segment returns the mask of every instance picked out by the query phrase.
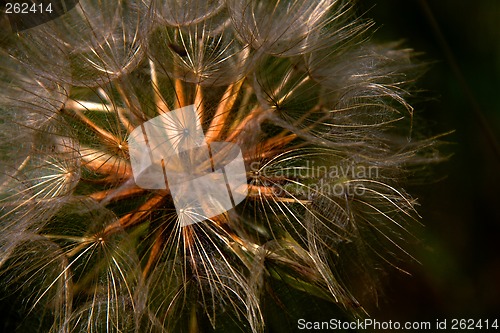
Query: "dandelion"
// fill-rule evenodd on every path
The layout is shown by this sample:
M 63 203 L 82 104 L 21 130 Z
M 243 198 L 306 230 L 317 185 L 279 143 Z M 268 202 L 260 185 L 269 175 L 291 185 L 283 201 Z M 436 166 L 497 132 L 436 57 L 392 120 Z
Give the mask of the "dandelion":
M 436 138 L 422 138 L 413 127 L 413 108 L 406 102 L 421 66 L 412 62 L 412 51 L 395 44 L 379 45 L 368 40 L 371 21 L 355 19 L 350 1 L 330 0 L 225 0 L 215 1 L 137 0 L 106 1 L 82 0 L 65 15 L 37 27 L 3 36 L 0 58 L 1 113 L 0 216 L 0 285 L 7 301 L 16 303 L 7 328 L 33 332 L 197 332 L 226 327 L 258 333 L 264 330 L 270 301 L 283 305 L 277 285 L 332 303 L 346 317 L 365 316 L 366 295 L 376 296 L 379 271 L 385 262 L 396 264 L 400 257 L 408 256 L 403 243 L 417 217 L 414 200 L 401 186 L 406 178 L 427 164 L 440 160 Z M 146 189 L 135 184 L 130 144 L 133 131 L 157 116 L 163 119 L 161 130 L 179 138 L 172 148 L 221 142 L 240 149 L 244 164 L 245 199 L 225 212 L 205 217 L 206 207 L 197 208 L 186 200 L 181 210 L 173 201 L 188 196 L 189 188 L 174 193 L 170 187 Z M 172 111 L 193 105 L 200 126 L 185 127 L 171 119 Z M 203 171 L 224 148 L 208 157 L 194 156 Z M 201 205 L 213 207 L 221 203 L 208 192 Z M 189 136 L 202 129 L 205 140 L 200 143 Z M 196 214 L 197 223 L 185 222 Z

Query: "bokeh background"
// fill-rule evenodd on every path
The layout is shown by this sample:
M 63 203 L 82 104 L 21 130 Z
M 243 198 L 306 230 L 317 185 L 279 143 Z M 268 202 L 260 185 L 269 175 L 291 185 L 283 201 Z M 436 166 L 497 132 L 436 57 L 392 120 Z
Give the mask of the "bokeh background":
M 444 150 L 454 156 L 434 170 L 441 180 L 436 183 L 413 187 L 411 192 L 417 196 L 421 205 L 419 211 L 423 217 L 424 227 L 417 232 L 421 242 L 414 244 L 414 253 L 420 264 L 408 264 L 405 268 L 412 276 L 393 272 L 385 281 L 386 294 L 380 300 L 378 308 L 371 313 L 377 319 L 408 321 L 453 318 L 500 319 L 500 155 L 498 146 L 500 141 L 500 0 L 458 0 L 359 0 L 360 12 L 368 11 L 366 16 L 375 19 L 379 28 L 373 37 L 382 40 L 404 40 L 404 45 L 423 53 L 419 58 L 432 62 L 427 74 L 421 79 L 419 87 L 424 89 L 422 103 L 416 103 L 416 112 L 427 121 L 429 131 L 435 133 L 456 130 L 445 139 L 451 143 Z

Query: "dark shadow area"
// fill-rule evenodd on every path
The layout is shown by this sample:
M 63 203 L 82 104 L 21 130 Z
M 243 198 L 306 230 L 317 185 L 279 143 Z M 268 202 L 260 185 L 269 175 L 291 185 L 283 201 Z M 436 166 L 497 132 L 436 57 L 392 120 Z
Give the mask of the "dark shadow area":
M 426 184 L 408 189 L 420 200 L 419 210 L 425 226 L 419 235 L 422 244 L 416 244 L 414 252 L 421 263 L 404 267 L 412 276 L 392 274 L 386 284 L 386 293 L 373 316 L 382 320 L 428 320 L 434 323 L 436 319 L 453 318 L 498 319 L 500 307 L 500 214 L 498 189 L 500 185 L 500 159 L 498 148 L 500 133 L 500 101 L 498 93 L 500 86 L 500 31 L 498 23 L 500 16 L 500 2 L 496 0 L 483 0 L 474 2 L 449 0 L 427 1 L 360 0 L 359 5 L 377 22 L 379 29 L 374 38 L 382 40 L 405 40 L 404 45 L 422 53 L 420 58 L 432 62 L 428 72 L 417 86 L 425 90 L 415 105 L 416 114 L 427 122 L 426 132 L 437 133 L 456 130 L 445 139 L 452 143 L 445 148 L 445 152 L 453 154 L 449 161 L 435 168 L 436 175 L 445 179 L 432 184 Z

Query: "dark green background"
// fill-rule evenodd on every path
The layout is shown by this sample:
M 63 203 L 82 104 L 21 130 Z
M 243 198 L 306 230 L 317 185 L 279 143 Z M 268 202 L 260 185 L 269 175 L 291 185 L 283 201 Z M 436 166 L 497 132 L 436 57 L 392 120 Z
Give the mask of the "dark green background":
M 446 140 L 454 143 L 446 147 L 446 152 L 454 154 L 449 161 L 436 169 L 438 175 L 446 178 L 437 183 L 412 188 L 412 193 L 418 197 L 425 227 L 418 233 L 423 243 L 416 244 L 414 252 L 421 263 L 405 267 L 412 276 L 394 273 L 386 280 L 386 294 L 373 314 L 375 318 L 398 320 L 431 320 L 447 318 L 498 318 L 500 323 L 500 188 L 500 158 L 498 151 L 500 132 L 500 0 L 427 0 L 358 0 L 360 7 L 369 11 L 367 16 L 375 19 L 379 28 L 374 37 L 381 40 L 406 40 L 404 45 L 424 53 L 420 58 L 434 62 L 418 86 L 427 90 L 423 95 L 431 100 L 416 105 L 416 111 L 428 120 L 430 130 L 435 133 L 456 130 Z M 439 27 L 440 33 L 430 22 L 430 14 L 423 9 L 426 2 Z M 495 149 L 492 138 L 497 142 Z

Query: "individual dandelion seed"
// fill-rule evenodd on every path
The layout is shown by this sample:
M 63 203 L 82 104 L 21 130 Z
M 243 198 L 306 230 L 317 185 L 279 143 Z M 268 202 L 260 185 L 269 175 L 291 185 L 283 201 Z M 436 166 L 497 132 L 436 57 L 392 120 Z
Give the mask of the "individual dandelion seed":
M 289 297 L 307 297 L 307 303 L 329 304 L 328 318 L 365 316 L 366 295 L 376 296 L 378 273 L 386 261 L 395 264 L 400 256 L 409 256 L 403 241 L 417 216 L 414 199 L 401 187 L 406 177 L 416 167 L 440 160 L 436 138 L 421 138 L 413 123 L 413 110 L 406 98 L 420 66 L 412 63 L 412 52 L 395 44 L 379 45 L 369 41 L 367 31 L 373 23 L 354 18 L 350 1 L 330 0 L 236 0 L 218 1 L 132 0 L 113 1 L 82 0 L 70 13 L 41 26 L 7 36 L 1 43 L 0 66 L 1 112 L 0 283 L 7 302 L 18 302 L 10 317 L 26 317 L 26 321 L 8 321 L 6 330 L 57 332 L 87 331 L 188 332 L 220 330 L 260 332 L 273 325 L 269 316 L 276 307 L 287 317 L 300 302 Z M 166 138 L 145 153 L 186 150 L 189 158 L 178 163 L 164 156 L 151 158 L 164 173 L 186 175 L 185 164 L 193 161 L 191 176 L 219 170 L 226 166 L 227 150 L 237 147 L 245 164 L 244 200 L 233 208 L 211 217 L 209 213 L 225 205 L 214 193 L 177 185 L 184 179 L 160 178 L 161 186 L 151 189 L 138 186 L 133 169 L 131 137 L 153 126 Z M 187 109 L 194 110 L 190 120 L 171 116 Z M 204 146 L 215 148 L 204 157 Z

